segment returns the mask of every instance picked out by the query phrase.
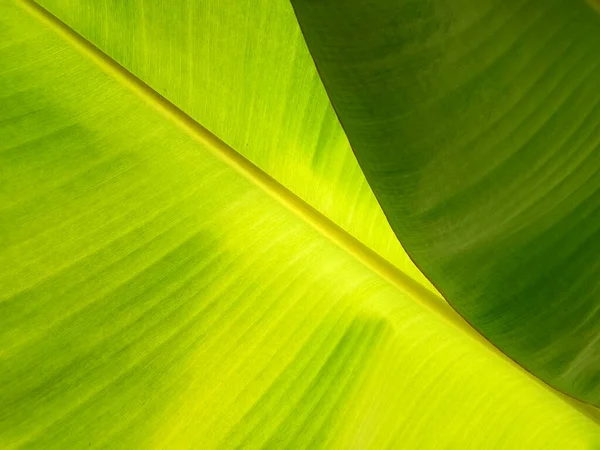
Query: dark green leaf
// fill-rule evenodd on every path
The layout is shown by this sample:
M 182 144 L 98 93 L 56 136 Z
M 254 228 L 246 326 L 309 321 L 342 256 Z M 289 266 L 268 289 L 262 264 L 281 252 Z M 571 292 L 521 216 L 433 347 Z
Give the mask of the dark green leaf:
M 413 259 L 447 299 L 469 321 L 504 352 L 545 381 L 571 395 L 598 405 L 600 396 L 600 15 L 582 0 L 372 0 L 324 1 L 293 0 L 298 18 L 322 78 L 361 165 L 396 234 Z

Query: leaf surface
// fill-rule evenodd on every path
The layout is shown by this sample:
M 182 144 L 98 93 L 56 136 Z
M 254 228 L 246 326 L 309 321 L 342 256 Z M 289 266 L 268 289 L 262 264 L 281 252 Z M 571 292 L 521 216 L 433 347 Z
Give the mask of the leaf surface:
M 400 1 L 388 0 L 346 2 L 293 0 L 307 42 L 357 157 L 392 226 L 408 253 L 455 309 L 505 353 L 544 380 L 572 396 L 600 405 L 600 104 L 600 16 L 587 2 L 576 0 Z
M 567 401 L 446 318 L 394 286 L 299 217 L 278 195 L 267 195 L 263 175 L 246 162 L 237 164 L 225 145 L 178 119 L 157 97 L 33 7 L 2 0 L 0 4 L 0 243 L 0 448 L 324 448 L 591 449 L 600 443 L 599 427 Z
M 206 1 L 170 0 L 166 2 L 143 0 L 39 0 L 40 4 L 239 152 L 343 228 L 425 286 L 436 291 L 410 260 L 396 239 L 358 165 L 321 83 L 289 3 L 281 0 L 210 0 Z

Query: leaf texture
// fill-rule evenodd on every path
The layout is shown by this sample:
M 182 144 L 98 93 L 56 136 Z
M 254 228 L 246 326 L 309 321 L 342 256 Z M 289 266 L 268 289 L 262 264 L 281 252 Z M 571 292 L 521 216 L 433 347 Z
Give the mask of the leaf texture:
M 40 4 L 231 146 L 332 220 L 422 284 L 436 291 L 410 260 L 395 237 L 359 167 L 327 97 L 301 34 L 291 6 L 287 1 L 255 0 L 210 0 L 206 1 L 171 0 L 164 2 L 145 0 L 39 0 Z
M 600 406 L 600 130 L 600 16 L 586 2 L 577 0 L 399 1 L 386 0 L 345 2 L 293 0 L 307 42 L 361 165 L 394 230 L 413 259 L 456 310 L 504 352 L 545 381 L 575 397 Z
M 226 162 L 221 150 L 178 126 L 150 97 L 142 96 L 109 67 L 96 65 L 93 51 L 79 44 L 68 32 L 49 29 L 35 9 L 4 0 L 0 4 L 0 195 L 0 446 L 7 449 L 150 448 L 324 448 L 591 449 L 600 445 L 599 427 L 566 400 L 436 313 L 389 283 L 324 236 Z

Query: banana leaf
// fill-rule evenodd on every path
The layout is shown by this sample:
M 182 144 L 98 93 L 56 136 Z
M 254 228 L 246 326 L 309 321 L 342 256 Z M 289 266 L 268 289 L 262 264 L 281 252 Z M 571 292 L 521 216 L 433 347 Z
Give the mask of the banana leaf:
M 290 3 L 285 0 L 202 0 L 137 1 L 109 0 L 38 0 L 39 4 L 51 12 L 190 116 L 337 224 L 423 285 L 435 290 L 405 253 L 386 220 L 352 152 L 320 80 L 297 23 Z
M 437 0 L 320 1 L 293 0 L 306 40 L 360 164 L 396 234 L 415 262 L 457 311 L 505 353 L 554 387 L 587 402 L 600 406 L 600 73 L 600 17 L 597 3 L 580 0 L 491 0 L 478 2 Z
M 430 291 L 414 281 L 242 156 L 42 9 L 28 2 L 0 1 L 0 415 L 0 448 L 324 448 L 591 449 L 600 446 L 600 432 L 596 412 L 548 387 L 484 341 Z

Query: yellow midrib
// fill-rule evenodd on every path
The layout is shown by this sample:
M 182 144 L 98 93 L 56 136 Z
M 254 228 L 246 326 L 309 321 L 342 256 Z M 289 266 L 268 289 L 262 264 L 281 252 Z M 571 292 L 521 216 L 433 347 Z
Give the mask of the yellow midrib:
M 42 7 L 30 0 L 19 0 L 25 9 L 37 18 L 52 28 L 75 48 L 91 59 L 106 73 L 120 82 L 168 119 L 176 124 L 237 172 L 294 213 L 314 228 L 354 256 L 392 284 L 422 301 L 437 312 L 457 322 L 461 328 L 468 326 L 443 299 L 421 285 L 317 210 L 288 189 L 197 122 L 191 117 L 69 27 Z
M 568 404 L 600 424 L 600 410 L 571 398 L 551 387 L 531 374 L 492 344 L 471 326 L 450 306 L 440 297 L 420 284 L 332 221 L 229 146 L 141 80 L 42 7 L 30 0 L 16 0 L 26 11 L 51 28 L 71 45 L 98 65 L 104 72 L 117 80 L 139 96 L 143 101 L 184 130 L 192 137 L 206 146 L 212 153 L 318 231 L 394 286 L 407 293 L 437 315 L 441 316 L 455 328 L 465 333 L 490 351 L 498 355 L 529 376 L 532 381 L 544 386 Z

